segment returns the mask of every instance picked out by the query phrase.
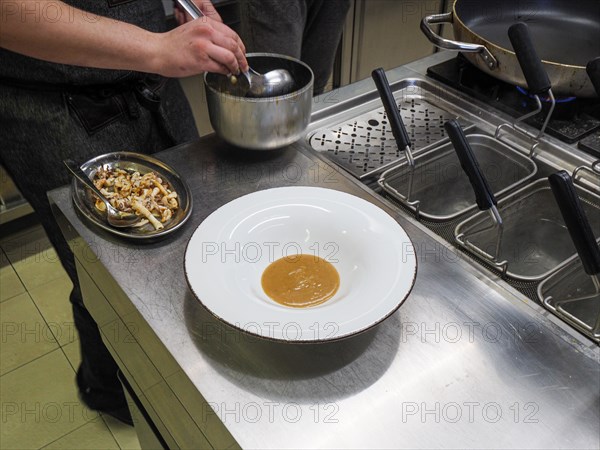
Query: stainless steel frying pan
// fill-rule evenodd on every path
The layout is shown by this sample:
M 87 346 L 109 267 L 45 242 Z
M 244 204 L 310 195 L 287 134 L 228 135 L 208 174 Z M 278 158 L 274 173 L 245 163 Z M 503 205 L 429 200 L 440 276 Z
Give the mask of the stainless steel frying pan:
M 528 26 L 539 55 L 551 82 L 554 93 L 562 96 L 595 97 L 596 93 L 586 72 L 587 63 L 600 55 L 600 0 L 501 0 L 492 2 L 477 0 L 456 0 L 450 13 L 426 16 L 421 23 L 421 30 L 435 46 L 442 48 L 461 51 L 472 64 L 496 78 L 523 87 L 528 87 L 507 35 L 510 26 L 518 22 L 525 22 Z M 444 39 L 433 31 L 432 25 L 452 22 L 455 40 Z

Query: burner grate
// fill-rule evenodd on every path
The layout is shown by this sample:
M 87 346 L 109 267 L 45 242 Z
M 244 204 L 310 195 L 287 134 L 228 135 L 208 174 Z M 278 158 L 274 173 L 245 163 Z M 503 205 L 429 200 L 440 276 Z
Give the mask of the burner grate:
M 556 118 L 551 119 L 546 130 L 547 133 L 569 144 L 575 143 L 596 130 L 600 130 L 600 120 L 599 120 L 584 113 L 576 116 L 568 120 L 563 120 Z M 539 129 L 540 129 L 545 119 L 541 113 L 526 122 Z
M 314 150 L 325 153 L 327 157 L 360 179 L 375 175 L 394 163 L 404 159 L 403 151 L 397 147 L 385 110 L 381 107 L 338 125 L 318 130 L 310 137 L 310 144 Z M 451 119 L 458 119 L 463 127 L 470 123 L 423 98 L 406 96 L 404 90 L 396 92 L 396 98 L 401 98 L 398 107 L 411 141 L 411 147 L 414 152 L 438 142 L 446 138 L 444 123 Z
M 536 105 L 528 96 L 526 91 L 483 72 L 469 62 L 461 53 L 457 57 L 427 68 L 427 75 L 434 79 L 454 88 L 516 118 L 535 110 Z M 572 144 L 599 130 L 600 130 L 600 104 L 597 99 L 577 98 L 563 98 L 558 101 L 552 117 L 546 129 L 546 133 L 568 144 Z M 544 122 L 549 107 L 547 103 L 543 103 L 544 109 L 542 113 L 531 118 L 525 122 L 539 130 Z

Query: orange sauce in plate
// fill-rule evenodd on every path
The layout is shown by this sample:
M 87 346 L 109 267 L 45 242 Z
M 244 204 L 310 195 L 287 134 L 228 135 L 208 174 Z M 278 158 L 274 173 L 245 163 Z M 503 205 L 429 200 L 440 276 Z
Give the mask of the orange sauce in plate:
M 339 288 L 340 282 L 339 274 L 333 265 L 322 258 L 313 255 L 301 254 L 282 258 L 273 262 L 264 270 L 261 281 L 264 292 L 274 301 L 285 306 L 299 308 L 310 307 L 322 304 L 333 297 Z

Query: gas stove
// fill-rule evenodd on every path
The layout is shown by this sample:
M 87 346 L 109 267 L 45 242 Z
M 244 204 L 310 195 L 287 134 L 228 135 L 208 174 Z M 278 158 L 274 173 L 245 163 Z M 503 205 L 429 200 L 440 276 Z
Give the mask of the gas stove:
M 535 102 L 526 90 L 499 80 L 475 68 L 464 56 L 460 55 L 455 58 L 428 67 L 426 74 L 430 77 L 469 95 L 491 106 L 516 118 L 535 110 Z M 548 125 L 546 132 L 568 144 L 577 143 L 577 147 L 600 159 L 600 100 L 569 97 L 557 98 L 556 108 Z M 548 111 L 548 103 L 546 100 L 542 113 L 531 118 L 525 122 L 539 130 L 542 126 L 544 118 Z
M 490 260 L 463 247 L 457 234 L 478 212 L 472 195 L 464 190 L 464 182 L 456 183 L 444 178 L 461 171 L 459 163 L 452 162 L 453 153 L 443 124 L 452 118 L 458 120 L 473 146 L 486 146 L 491 168 L 497 168 L 509 158 L 515 164 L 497 197 L 506 214 L 517 213 L 531 221 L 525 229 L 552 227 L 556 217 L 543 217 L 545 208 L 556 206 L 549 188 L 544 183 L 549 175 L 559 170 L 577 173 L 578 187 L 586 191 L 585 202 L 596 229 L 600 229 L 600 201 L 598 176 L 591 171 L 600 153 L 593 140 L 600 141 L 600 102 L 596 99 L 561 99 L 544 135 L 537 140 L 518 131 L 524 128 L 532 136 L 545 120 L 545 111 L 515 128 L 515 120 L 536 108 L 526 92 L 485 75 L 461 58 L 444 52 L 389 71 L 388 76 L 394 97 L 410 138 L 412 151 L 417 164 L 412 175 L 407 171 L 407 160 L 396 144 L 387 116 L 373 82 L 365 80 L 341 89 L 334 102 L 320 106 L 309 128 L 308 142 L 319 155 L 398 207 L 403 214 L 413 217 L 417 224 L 438 236 L 442 244 L 452 247 L 492 279 L 541 305 L 545 299 L 540 292 L 550 292 L 544 282 L 554 269 L 540 270 L 535 277 L 513 264 L 513 271 L 500 268 L 497 260 Z M 562 254 L 546 255 L 554 266 L 567 257 L 570 267 L 578 262 L 569 236 L 563 236 L 561 243 L 545 238 L 533 244 L 538 238 L 536 231 L 527 234 L 532 244 L 523 247 L 533 255 L 539 250 L 538 245 L 562 249 Z M 536 225 L 531 211 L 519 211 L 519 195 L 524 197 L 535 196 L 530 206 L 540 209 L 542 216 Z M 440 195 L 452 203 L 460 194 L 463 202 L 454 214 L 446 214 L 448 205 L 438 199 Z M 430 180 L 434 180 L 435 188 L 426 193 L 423 189 Z M 560 318 L 580 330 L 575 322 Z M 551 286 L 567 286 L 564 280 Z M 558 279 L 575 279 L 569 274 Z M 517 227 L 514 236 L 523 236 Z M 536 167 L 529 169 L 530 162 Z M 432 209 L 427 211 L 429 201 Z

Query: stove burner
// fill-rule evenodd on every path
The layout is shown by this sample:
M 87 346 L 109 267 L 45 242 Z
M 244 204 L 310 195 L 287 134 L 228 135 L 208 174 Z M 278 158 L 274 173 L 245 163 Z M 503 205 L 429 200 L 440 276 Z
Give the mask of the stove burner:
M 561 104 L 570 102 L 574 101 L 578 98 L 576 97 L 570 96 L 572 97 L 563 97 L 561 98 L 559 97 L 555 99 L 556 104 Z M 519 86 L 516 86 L 517 91 L 531 99 L 533 99 L 535 95 L 530 94 L 527 90 Z M 550 98 L 546 96 L 540 96 L 540 101 L 543 103 L 550 103 Z
M 516 119 L 536 109 L 535 101 L 529 99 L 527 92 L 483 72 L 469 62 L 463 55 L 459 54 L 457 57 L 428 68 L 427 74 L 431 77 L 479 100 L 507 114 Z M 558 101 L 555 110 L 546 130 L 546 133 L 559 139 L 568 144 L 574 143 L 600 130 L 600 103 L 599 99 L 576 98 L 563 98 Z M 528 124 L 540 129 L 543 123 L 550 104 L 543 102 L 544 111 L 528 120 Z

